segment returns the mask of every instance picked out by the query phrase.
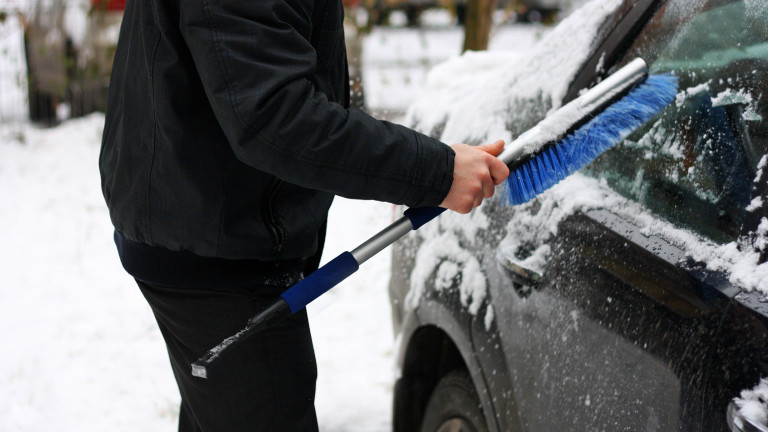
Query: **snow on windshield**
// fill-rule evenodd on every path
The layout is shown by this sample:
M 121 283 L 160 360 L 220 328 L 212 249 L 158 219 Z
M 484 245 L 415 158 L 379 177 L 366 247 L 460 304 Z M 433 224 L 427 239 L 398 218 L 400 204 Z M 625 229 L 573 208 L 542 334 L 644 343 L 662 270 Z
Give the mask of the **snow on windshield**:
M 484 143 L 500 138 L 509 141 L 535 124 L 544 113 L 558 109 L 569 84 L 589 53 L 593 43 L 593 36 L 610 13 L 617 8 L 620 2 L 596 0 L 589 3 L 569 16 L 526 55 L 501 51 L 464 54 L 433 69 L 423 92 L 411 106 L 406 118 L 406 123 L 449 144 L 457 142 Z M 538 197 L 535 201 L 510 209 L 511 216 L 498 251 L 514 258 L 524 267 L 536 271 L 542 271 L 550 253 L 546 233 L 556 236 L 559 222 L 575 212 L 607 208 L 639 226 L 641 234 L 657 236 L 681 249 L 696 261 L 707 263 L 708 269 L 728 273 L 731 282 L 748 290 L 756 290 L 768 295 L 768 263 L 761 263 L 757 249 L 768 242 L 768 220 L 761 225 L 750 247 L 735 242 L 719 244 L 705 240 L 696 234 L 649 215 L 640 205 L 613 192 L 604 182 L 577 173 Z M 435 223 L 427 225 L 415 234 L 423 242 L 412 273 L 408 307 L 416 307 L 434 269 L 438 268 L 437 277 L 441 288 L 457 282 L 463 305 L 474 315 L 482 313 L 481 305 L 487 291 L 486 282 L 477 278 L 466 280 L 478 267 L 477 259 L 466 252 L 464 242 L 473 241 L 478 231 L 489 227 L 488 206 L 484 205 L 469 216 L 446 213 Z M 737 102 L 746 104 L 745 116 L 754 117 L 756 96 L 735 89 L 719 93 L 713 97 L 713 105 Z M 701 87 L 681 90 L 677 103 L 709 89 L 705 83 Z M 686 4 L 682 13 L 701 7 L 703 3 L 697 0 Z M 752 211 L 765 204 L 758 197 L 750 205 Z M 486 325 L 493 318 L 493 312 L 489 307 L 485 312 Z M 751 9 L 759 9 L 765 3 L 761 0 L 752 2 Z M 680 150 L 670 146 L 665 150 L 673 153 Z M 767 164 L 765 157 L 760 167 Z
M 620 4 L 620 0 L 593 0 L 570 15 L 527 53 L 497 51 L 487 52 L 469 52 L 436 67 L 430 72 L 425 90 L 410 107 L 405 123 L 450 143 L 460 142 L 481 143 L 501 138 L 510 141 L 541 118 L 546 110 L 559 107 L 569 84 L 588 55 L 599 27 Z M 411 284 L 406 307 L 413 308 L 418 305 L 432 271 L 437 268 L 436 285 L 440 290 L 458 284 L 461 302 L 474 315 L 479 314 L 487 289 L 478 261 L 461 246 L 462 238 L 474 239 L 478 231 L 487 227 L 489 221 L 483 211 L 476 211 L 469 215 L 446 213 L 435 223 L 428 224 L 414 234 L 425 241 L 415 259 L 416 265 L 411 275 Z M 493 310 L 489 307 L 484 310 L 486 326 L 493 320 Z
M 549 33 L 525 55 L 505 51 L 469 52 L 436 67 L 430 72 L 425 89 L 409 109 L 405 123 L 451 144 L 458 142 L 485 143 L 501 138 L 509 141 L 532 126 L 548 110 L 559 107 L 569 84 L 588 55 L 599 27 L 620 4 L 619 0 L 594 0 L 574 12 Z

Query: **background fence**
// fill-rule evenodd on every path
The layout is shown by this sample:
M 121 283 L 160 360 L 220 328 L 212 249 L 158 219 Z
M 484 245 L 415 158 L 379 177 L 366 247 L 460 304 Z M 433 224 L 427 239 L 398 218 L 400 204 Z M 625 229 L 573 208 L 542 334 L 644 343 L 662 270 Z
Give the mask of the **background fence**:
M 23 30 L 20 17 L 21 9 L 0 3 L 0 122 L 20 121 L 28 118 L 27 72 L 25 59 L 23 37 Z
M 82 116 L 94 111 L 102 111 L 105 105 L 109 76 L 124 6 L 124 0 L 0 0 L 0 122 L 18 121 L 27 119 L 44 124 L 54 124 L 66 118 Z

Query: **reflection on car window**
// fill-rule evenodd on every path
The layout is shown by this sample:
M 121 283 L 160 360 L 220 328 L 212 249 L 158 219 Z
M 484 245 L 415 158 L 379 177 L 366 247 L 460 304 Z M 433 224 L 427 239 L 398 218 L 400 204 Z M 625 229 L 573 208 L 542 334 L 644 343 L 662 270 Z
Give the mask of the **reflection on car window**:
M 687 227 L 718 242 L 727 242 L 736 238 L 749 200 L 757 163 L 768 145 L 766 126 L 768 113 L 768 2 L 754 0 L 732 1 L 671 0 L 664 5 L 643 31 L 625 58 L 625 62 L 639 56 L 649 62 L 652 73 L 672 72 L 680 78 L 680 90 L 676 101 L 658 116 L 614 149 L 597 160 L 589 169 L 590 173 L 604 178 L 619 192 L 643 204 L 666 219 Z

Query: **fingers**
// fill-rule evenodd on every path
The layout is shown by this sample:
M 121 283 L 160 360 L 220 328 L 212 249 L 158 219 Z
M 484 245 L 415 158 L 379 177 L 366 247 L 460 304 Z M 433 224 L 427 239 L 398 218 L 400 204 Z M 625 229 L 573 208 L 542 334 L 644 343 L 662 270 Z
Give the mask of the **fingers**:
M 493 143 L 479 146 L 477 148 L 486 152 L 494 156 L 497 156 L 503 151 L 505 143 L 504 140 L 498 140 Z
M 491 197 L 495 191 L 495 185 L 497 184 L 492 176 L 490 175 L 484 177 L 481 181 L 481 191 L 482 197 L 486 199 Z
M 491 176 L 493 180 L 494 185 L 498 185 L 506 180 L 510 173 L 509 167 L 503 162 L 495 157 L 490 160 L 489 166 L 489 171 Z
M 494 185 L 500 185 L 509 175 L 509 167 L 496 157 L 489 159 L 489 170 L 494 183 Z M 505 145 L 504 140 L 498 140 L 491 144 L 479 146 L 478 148 L 485 151 L 494 156 L 498 156 L 503 150 Z
M 495 191 L 495 186 L 503 182 L 509 176 L 509 168 L 495 156 L 501 153 L 504 147 L 504 140 L 499 140 L 491 144 L 474 147 L 463 144 L 457 144 L 452 147 L 456 153 L 454 161 L 454 179 L 450 190 L 441 206 L 461 213 L 467 213 L 481 204 L 483 200 L 492 197 Z
M 505 145 L 504 140 L 498 140 L 491 144 L 479 146 L 477 148 L 486 152 L 495 157 L 489 158 L 488 162 L 488 166 L 491 176 L 493 179 L 494 185 L 498 185 L 508 177 L 509 173 L 509 168 L 502 161 L 494 156 L 498 156 L 503 150 Z

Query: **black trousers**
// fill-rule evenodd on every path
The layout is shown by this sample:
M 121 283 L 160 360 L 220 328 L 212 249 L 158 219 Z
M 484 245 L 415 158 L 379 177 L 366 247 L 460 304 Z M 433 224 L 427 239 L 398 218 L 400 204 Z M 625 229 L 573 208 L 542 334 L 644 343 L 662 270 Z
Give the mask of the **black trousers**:
M 253 314 L 265 308 L 287 287 L 265 285 L 241 289 L 215 290 L 182 289 L 151 285 L 136 281 L 152 309 L 167 346 L 171 364 L 181 395 L 179 432 L 228 432 L 249 431 L 310 432 L 318 430 L 314 404 L 317 367 L 307 317 L 305 310 L 288 317 L 276 325 L 247 339 L 242 343 L 229 349 L 209 368 L 207 380 L 191 376 L 191 363 L 227 337 L 233 335 L 243 328 Z

